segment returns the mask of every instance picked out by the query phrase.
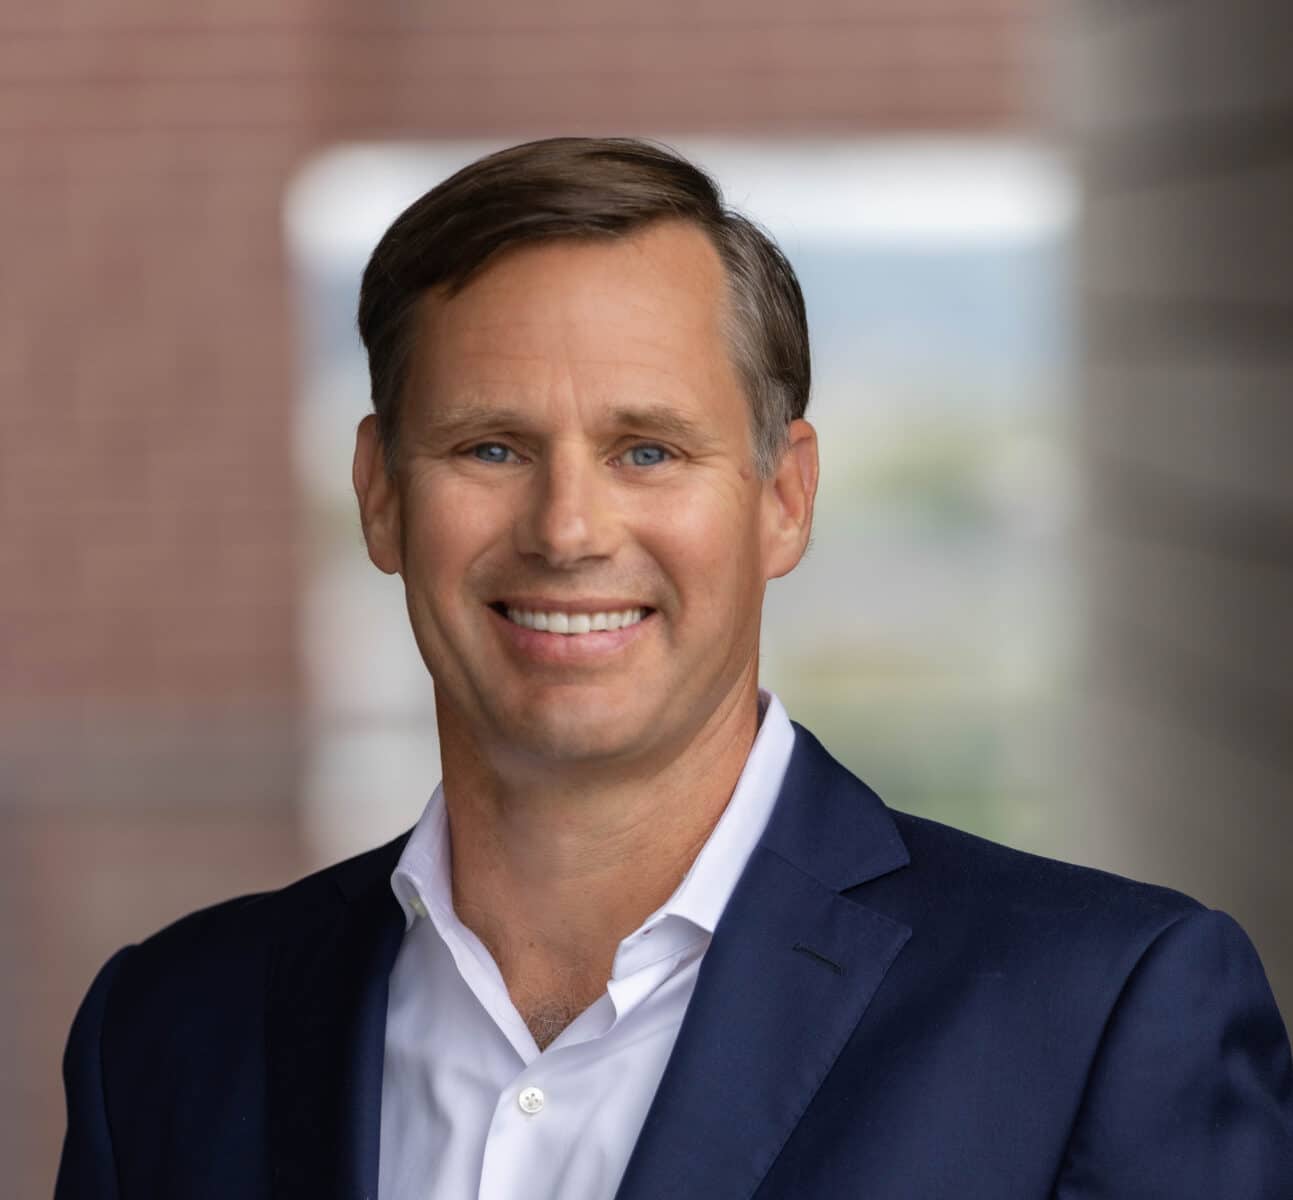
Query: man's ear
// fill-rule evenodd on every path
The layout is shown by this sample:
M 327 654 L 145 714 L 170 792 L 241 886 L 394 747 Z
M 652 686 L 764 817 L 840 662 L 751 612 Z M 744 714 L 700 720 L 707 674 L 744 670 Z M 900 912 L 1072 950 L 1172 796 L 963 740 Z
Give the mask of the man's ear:
M 808 421 L 798 418 L 789 425 L 787 445 L 772 477 L 765 481 L 763 494 L 765 575 L 769 579 L 784 576 L 796 566 L 804 554 L 810 537 L 819 470 L 816 431 Z
M 387 473 L 375 414 L 369 414 L 362 419 L 357 429 L 352 478 L 359 506 L 363 531 L 370 559 L 382 571 L 389 574 L 399 573 L 401 569 L 400 497 L 395 482 Z

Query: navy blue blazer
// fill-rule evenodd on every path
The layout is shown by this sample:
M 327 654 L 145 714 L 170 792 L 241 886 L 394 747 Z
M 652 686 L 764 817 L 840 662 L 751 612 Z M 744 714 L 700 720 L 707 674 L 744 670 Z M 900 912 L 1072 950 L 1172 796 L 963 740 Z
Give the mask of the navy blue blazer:
M 618 1198 L 957 1200 L 1286 1200 L 1293 1195 L 1293 1067 L 1286 1033 L 1253 947 L 1231 919 L 1170 891 L 1013 851 L 925 820 L 890 811 L 801 728 L 779 802 L 708 947 L 679 1036 L 618 1191 Z M 56 1200 L 237 1200 L 375 1197 L 387 980 L 404 928 L 389 882 L 403 838 L 272 893 L 240 899 L 192 915 L 107 962 L 76 1015 L 65 1057 L 68 1123 Z

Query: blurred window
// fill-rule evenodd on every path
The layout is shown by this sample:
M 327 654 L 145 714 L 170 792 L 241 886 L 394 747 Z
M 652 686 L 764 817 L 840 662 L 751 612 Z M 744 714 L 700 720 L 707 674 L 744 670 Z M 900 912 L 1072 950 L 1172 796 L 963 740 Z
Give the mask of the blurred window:
M 667 139 L 717 177 L 730 203 L 771 230 L 795 266 L 805 291 L 814 352 L 814 389 L 809 411 L 821 438 L 822 480 L 813 545 L 803 566 L 768 589 L 761 675 L 799 719 L 890 803 L 1021 845 L 1046 849 L 1047 814 L 1061 801 L 1055 766 L 1058 704 L 1066 686 L 1073 622 L 1068 545 L 1072 492 L 1067 440 L 1070 361 L 1069 246 L 1074 187 L 1061 161 L 1039 146 L 997 139 L 887 139 L 776 142 Z M 308 518 L 304 653 L 310 708 L 307 820 L 320 861 L 371 845 L 415 821 L 439 774 L 431 686 L 409 630 L 399 580 L 381 576 L 366 560 L 350 485 L 354 425 L 368 408 L 368 378 L 354 318 L 359 275 L 381 232 L 408 203 L 449 173 L 500 142 L 336 149 L 309 165 L 290 190 L 285 213 L 297 281 L 301 353 L 297 464 Z

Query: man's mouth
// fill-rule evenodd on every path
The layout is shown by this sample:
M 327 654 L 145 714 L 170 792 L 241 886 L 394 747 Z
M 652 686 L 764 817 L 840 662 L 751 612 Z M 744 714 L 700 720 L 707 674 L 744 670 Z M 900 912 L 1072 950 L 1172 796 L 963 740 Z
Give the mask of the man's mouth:
M 593 611 L 573 611 L 557 609 L 533 609 L 517 607 L 499 601 L 489 606 L 514 624 L 531 630 L 573 636 L 578 636 L 594 632 L 615 631 L 633 626 L 652 613 L 653 609 L 643 606 Z

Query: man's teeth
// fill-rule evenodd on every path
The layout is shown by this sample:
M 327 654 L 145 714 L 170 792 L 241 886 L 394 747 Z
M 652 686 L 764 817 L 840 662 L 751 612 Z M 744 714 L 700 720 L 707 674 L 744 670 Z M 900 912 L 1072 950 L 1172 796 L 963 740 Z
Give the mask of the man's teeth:
M 505 612 L 509 620 L 521 626 L 539 631 L 573 635 L 585 634 L 591 632 L 616 630 L 636 624 L 643 619 L 645 610 L 639 607 L 618 611 L 588 613 L 536 612 L 508 607 Z

